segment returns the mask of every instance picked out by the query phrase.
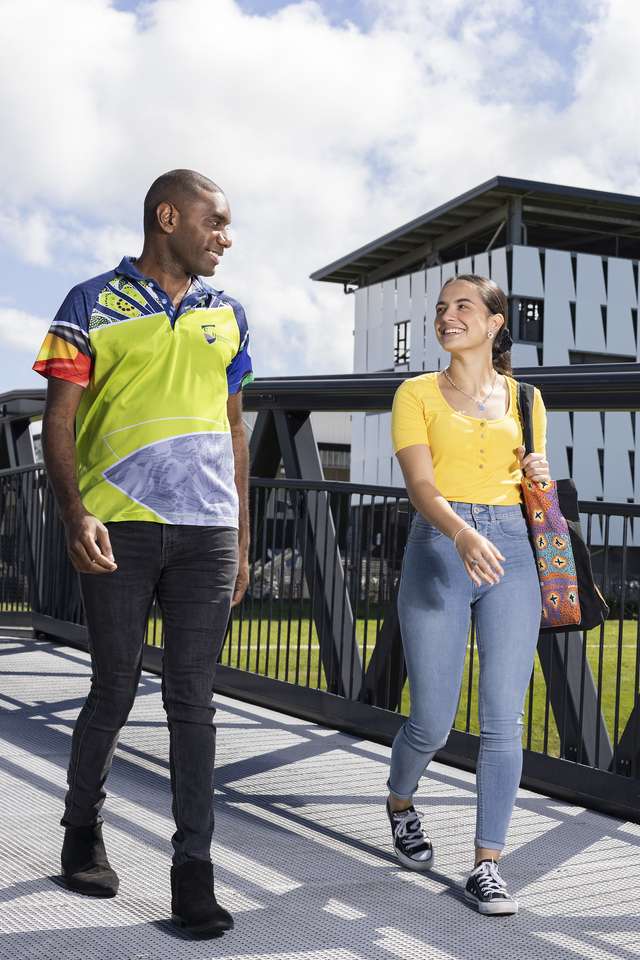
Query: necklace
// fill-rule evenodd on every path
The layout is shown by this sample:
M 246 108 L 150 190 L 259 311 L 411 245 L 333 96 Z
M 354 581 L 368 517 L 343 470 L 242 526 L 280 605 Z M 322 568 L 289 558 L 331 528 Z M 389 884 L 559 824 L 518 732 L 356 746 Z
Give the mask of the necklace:
M 176 298 L 173 302 L 176 309 L 179 307 L 182 301 L 188 292 L 193 282 L 193 279 L 191 275 L 189 275 L 186 287 L 184 289 Z
M 442 372 L 449 383 L 453 388 L 475 402 L 479 410 L 484 411 L 486 408 L 486 402 L 494 392 L 497 382 L 498 376 L 497 371 L 494 371 L 494 378 L 491 388 L 485 397 L 479 400 L 474 396 L 466 392 L 455 383 L 448 373 L 448 368 L 445 368 Z
M 175 309 L 177 309 L 190 289 L 193 282 L 193 276 L 189 274 L 186 285 L 182 291 L 174 298 L 171 299 Z M 140 258 L 132 258 L 131 261 L 138 270 L 138 263 Z

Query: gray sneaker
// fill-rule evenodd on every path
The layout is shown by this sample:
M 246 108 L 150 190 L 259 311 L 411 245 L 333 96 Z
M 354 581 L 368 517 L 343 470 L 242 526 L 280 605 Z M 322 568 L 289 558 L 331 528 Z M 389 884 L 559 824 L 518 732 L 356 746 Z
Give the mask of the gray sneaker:
M 413 805 L 406 810 L 393 812 L 387 799 L 386 810 L 391 825 L 393 846 L 397 858 L 402 865 L 409 869 L 416 871 L 427 871 L 433 866 L 434 858 L 431 840 L 424 834 L 419 817 Z

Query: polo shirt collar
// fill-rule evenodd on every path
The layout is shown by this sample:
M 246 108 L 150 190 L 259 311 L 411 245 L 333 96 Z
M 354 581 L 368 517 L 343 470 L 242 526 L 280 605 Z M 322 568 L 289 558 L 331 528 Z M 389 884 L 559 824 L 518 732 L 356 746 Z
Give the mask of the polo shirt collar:
M 157 282 L 151 278 L 144 275 L 139 271 L 132 258 L 125 255 L 115 269 L 115 273 L 133 279 L 146 282 L 158 286 Z M 198 292 L 213 293 L 219 296 L 223 291 L 212 288 L 207 285 L 197 276 L 192 276 L 192 287 L 188 290 L 187 297 L 197 291 L 193 290 L 194 283 Z
M 125 255 L 115 269 L 116 274 L 123 275 L 132 279 L 141 280 L 151 280 L 141 273 L 135 265 L 132 258 Z

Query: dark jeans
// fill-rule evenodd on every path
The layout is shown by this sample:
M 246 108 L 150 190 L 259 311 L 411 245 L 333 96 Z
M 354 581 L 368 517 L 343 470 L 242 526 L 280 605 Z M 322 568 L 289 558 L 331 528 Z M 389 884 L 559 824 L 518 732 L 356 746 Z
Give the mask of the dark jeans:
M 161 609 L 164 629 L 162 692 L 170 736 L 170 774 L 176 831 L 172 839 L 175 865 L 193 858 L 209 861 L 213 821 L 213 774 L 215 751 L 213 684 L 216 662 L 225 637 L 238 562 L 237 529 L 218 527 L 176 526 L 147 522 L 122 522 L 107 524 L 118 570 L 110 574 L 80 576 L 89 632 L 92 663 L 91 690 L 74 727 L 63 826 L 100 823 L 100 811 L 106 795 L 104 787 L 120 732 L 132 707 L 140 675 L 143 640 L 150 606 L 155 592 Z

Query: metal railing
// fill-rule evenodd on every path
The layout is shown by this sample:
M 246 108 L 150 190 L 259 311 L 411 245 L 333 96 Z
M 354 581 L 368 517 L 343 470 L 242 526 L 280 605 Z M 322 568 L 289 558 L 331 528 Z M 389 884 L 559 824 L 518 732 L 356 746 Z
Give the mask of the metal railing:
M 251 485 L 252 538 L 249 589 L 243 603 L 234 611 L 220 659 L 218 689 L 389 743 L 410 705 L 398 626 L 395 596 L 412 510 L 402 489 L 338 482 L 252 478 Z M 600 585 L 612 606 L 608 623 L 587 633 L 541 635 L 524 711 L 523 742 L 525 748 L 524 783 L 536 789 L 640 820 L 640 596 L 636 549 L 630 546 L 630 524 L 640 519 L 640 505 L 584 502 L 580 505 L 588 541 L 602 541 L 592 552 Z M 63 531 L 42 466 L 0 472 L 0 615 L 5 619 L 29 614 L 37 631 L 87 645 L 78 579 L 67 558 Z M 440 759 L 472 768 L 478 744 L 477 698 L 478 660 L 472 628 L 459 705 L 452 733 Z M 155 603 L 148 614 L 146 664 L 158 669 L 162 642 L 162 613 Z M 609 533 L 613 523 L 622 527 L 621 546 L 611 546 Z

